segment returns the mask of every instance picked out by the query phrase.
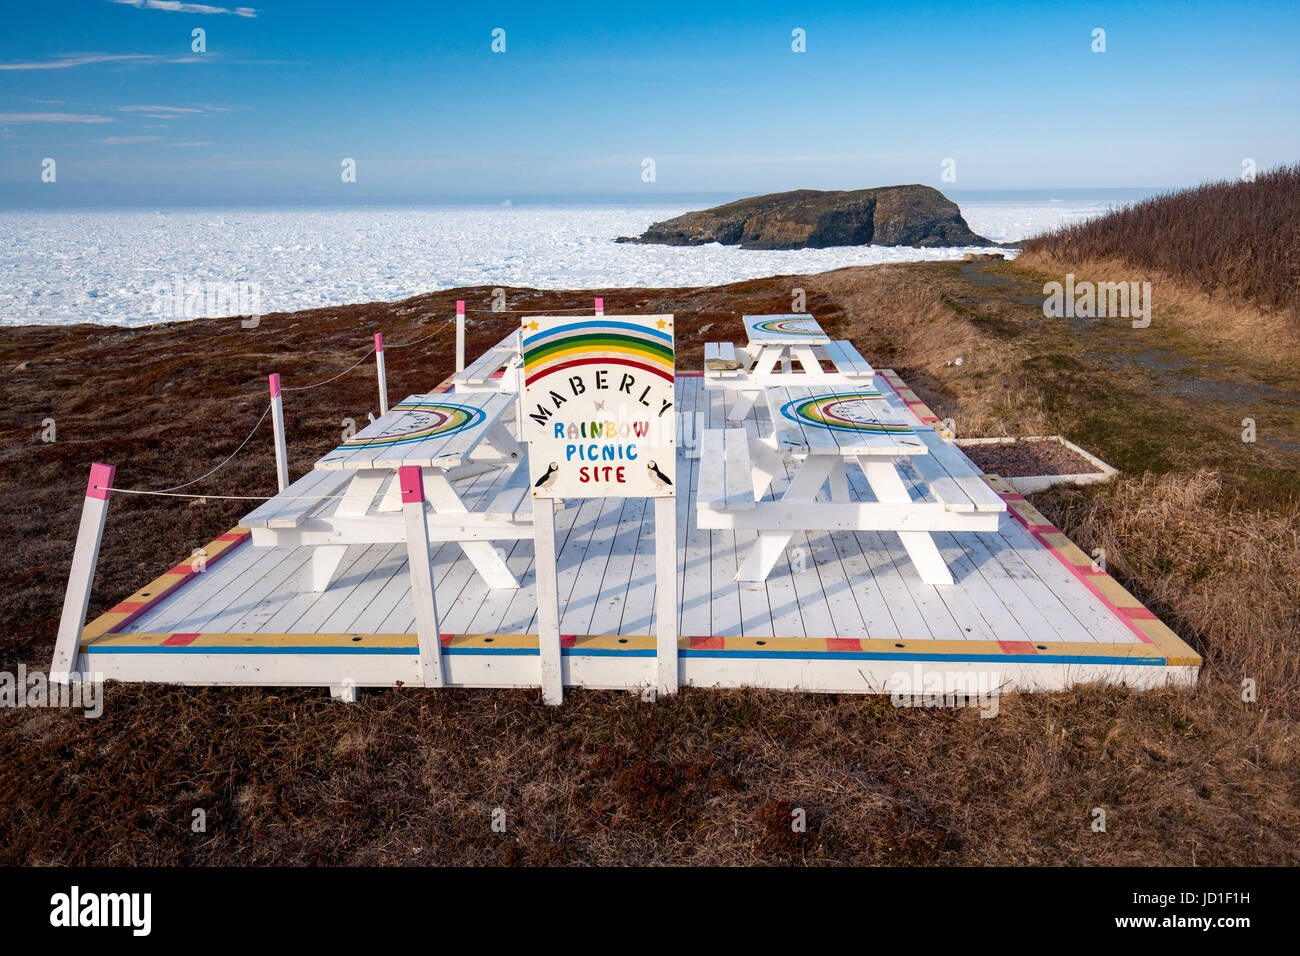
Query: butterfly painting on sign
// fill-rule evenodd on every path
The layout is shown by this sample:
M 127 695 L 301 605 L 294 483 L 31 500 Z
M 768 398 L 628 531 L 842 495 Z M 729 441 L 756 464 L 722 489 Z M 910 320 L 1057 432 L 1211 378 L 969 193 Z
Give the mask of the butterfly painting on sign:
M 672 315 L 634 316 L 599 315 L 588 317 L 532 316 L 523 320 L 524 406 L 524 438 L 528 443 L 533 496 L 541 498 L 638 497 L 673 497 L 676 489 L 676 459 L 675 358 Z

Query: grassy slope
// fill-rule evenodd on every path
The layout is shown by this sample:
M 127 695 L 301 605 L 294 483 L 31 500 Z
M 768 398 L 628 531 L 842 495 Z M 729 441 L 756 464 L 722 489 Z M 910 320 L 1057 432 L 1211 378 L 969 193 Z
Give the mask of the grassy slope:
M 1297 540 L 1300 374 L 1252 348 L 1211 353 L 1176 311 L 1157 308 L 1150 330 L 1098 322 L 1082 328 L 1041 317 L 1042 276 L 1020 264 L 892 266 L 749 282 L 717 289 L 605 291 L 607 310 L 676 311 L 684 366 L 698 365 L 702 340 L 738 336 L 740 312 L 787 312 L 792 285 L 809 290 L 808 308 L 882 366 L 894 365 L 961 434 L 1063 433 L 1123 469 L 1113 486 L 1040 495 L 1035 504 L 1087 549 L 1106 547 L 1110 568 L 1207 657 L 1196 691 L 1142 694 L 1090 689 L 1006 700 L 992 721 L 963 711 L 894 711 L 885 699 L 691 691 L 652 706 L 618 693 L 572 692 L 561 710 L 542 708 L 533 692 L 367 692 L 355 708 L 330 704 L 322 692 L 113 686 L 100 721 L 49 711 L 0 711 L 0 862 L 103 863 L 757 862 L 1000 863 L 1292 863 L 1300 860 L 1297 747 L 1300 544 Z M 262 373 L 278 369 L 293 386 L 346 369 L 376 327 L 398 342 L 429 334 L 420 317 L 449 314 L 454 292 L 399 303 L 269 317 L 251 332 L 228 320 L 141 331 L 18 329 L 0 335 L 0 366 L 6 378 L 0 520 L 0 669 L 47 665 L 88 461 L 115 461 L 121 485 L 159 487 L 185 480 L 231 452 L 264 408 Z M 113 501 L 92 613 L 97 613 L 234 523 L 245 503 L 119 497 Z M 363 420 L 374 399 L 368 364 L 330 386 L 288 396 L 295 474 L 334 444 L 344 416 Z M 451 367 L 445 338 L 388 355 L 393 398 L 438 381 Z M 269 436 L 265 432 L 203 491 L 273 489 Z M 593 293 L 542 293 L 511 307 L 585 306 Z M 481 325 L 470 353 L 504 335 L 509 318 Z M 509 812 L 509 834 L 493 835 L 488 814 L 498 805 Z M 1240 418 L 1256 417 L 1260 441 L 1240 443 Z M 793 806 L 808 811 L 809 833 L 789 832 Z M 1108 809 L 1108 833 L 1090 832 L 1092 807 Z M 208 810 L 208 833 L 189 832 L 192 808 Z M 1242 704 L 1242 676 L 1258 681 L 1259 703 Z M 58 442 L 39 442 L 42 418 L 56 418 Z

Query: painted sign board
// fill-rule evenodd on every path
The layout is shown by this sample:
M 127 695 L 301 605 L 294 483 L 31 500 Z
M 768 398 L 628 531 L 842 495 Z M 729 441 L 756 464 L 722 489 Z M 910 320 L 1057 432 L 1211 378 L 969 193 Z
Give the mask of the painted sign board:
M 634 316 L 597 315 L 580 317 L 534 316 L 523 318 L 522 335 L 524 386 L 523 437 L 529 444 L 530 481 L 535 498 L 674 497 L 676 488 L 675 352 L 672 315 Z

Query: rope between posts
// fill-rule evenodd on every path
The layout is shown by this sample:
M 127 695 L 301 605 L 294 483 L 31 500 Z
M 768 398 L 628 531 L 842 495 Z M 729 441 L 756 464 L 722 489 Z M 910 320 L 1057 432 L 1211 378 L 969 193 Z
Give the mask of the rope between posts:
M 104 490 L 116 493 L 178 497 L 200 499 L 249 500 L 264 501 L 272 497 L 279 497 L 283 500 L 312 500 L 316 501 L 339 500 L 344 496 L 309 497 L 305 496 L 245 496 L 223 495 L 177 494 L 179 490 L 200 482 L 214 474 L 231 461 L 248 444 L 274 405 L 269 402 L 253 428 L 235 450 L 225 459 L 206 473 L 194 479 L 166 489 L 156 490 L 129 489 L 103 486 L 96 486 L 96 490 Z M 358 361 L 348 368 L 327 379 L 304 386 L 282 386 L 282 391 L 303 391 L 329 384 L 354 370 L 374 354 L 377 350 L 372 347 Z M 428 335 L 415 341 L 387 345 L 388 349 L 397 349 L 416 345 L 434 338 L 443 333 L 454 319 L 448 319 Z
M 533 313 L 537 315 L 544 315 L 575 312 L 586 312 L 594 315 L 591 306 L 583 307 L 555 309 L 546 309 L 538 307 L 514 310 L 510 309 L 466 309 L 466 313 L 493 314 L 514 314 Z
M 159 491 L 121 488 L 95 485 L 96 490 L 103 490 L 115 493 L 143 495 L 165 496 L 183 498 L 225 500 L 238 500 L 265 501 L 275 498 L 279 500 L 293 500 L 316 501 L 342 500 L 346 495 L 320 496 L 289 496 L 278 494 L 254 496 L 203 494 L 180 494 L 169 491 Z
M 352 371 L 368 359 L 371 355 L 375 353 L 373 346 L 364 356 L 353 365 L 328 379 L 318 382 L 303 386 L 282 386 L 281 391 L 294 391 L 307 390 L 328 384 L 338 379 Z
M 134 492 L 124 489 L 108 489 L 111 490 L 120 490 L 126 493 L 168 494 L 190 486 L 209 477 L 230 462 L 247 444 L 257 431 L 273 406 L 269 403 L 252 429 L 232 454 L 204 475 L 173 487 L 157 491 L 143 492 Z
M 385 344 L 385 349 L 396 349 L 413 346 L 419 344 L 442 334 L 454 319 L 447 319 L 430 334 L 420 339 L 411 342 L 391 344 Z

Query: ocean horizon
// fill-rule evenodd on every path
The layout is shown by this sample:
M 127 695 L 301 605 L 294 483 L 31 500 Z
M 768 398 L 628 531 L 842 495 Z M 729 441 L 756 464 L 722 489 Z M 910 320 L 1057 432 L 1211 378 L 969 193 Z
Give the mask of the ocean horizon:
M 792 250 L 749 250 L 717 245 L 682 247 L 614 243 L 616 237 L 639 234 L 652 222 L 674 217 L 702 205 L 581 202 L 532 203 L 521 201 L 415 206 L 253 206 L 0 209 L 0 325 L 93 323 L 134 327 L 163 321 L 237 314 L 230 302 L 254 303 L 259 314 L 404 298 L 421 293 L 474 285 L 554 289 L 717 285 L 774 275 L 814 273 L 847 266 L 925 260 L 950 260 L 987 247 L 928 248 L 863 246 Z M 996 242 L 1013 242 L 1067 223 L 1081 221 L 1140 198 L 1139 191 L 1096 191 L 1094 199 L 1065 198 L 1071 190 L 1057 190 L 1060 195 L 1034 199 L 958 200 L 963 214 L 973 231 Z M 208 291 L 181 307 L 177 289 Z

